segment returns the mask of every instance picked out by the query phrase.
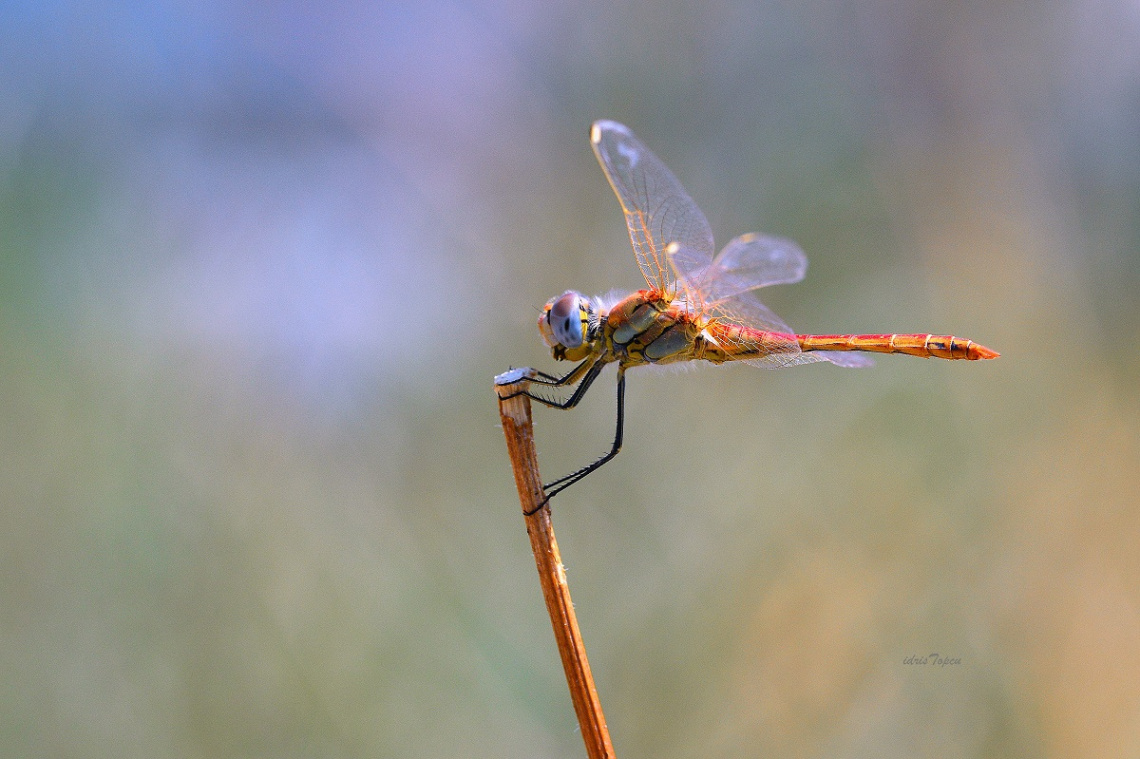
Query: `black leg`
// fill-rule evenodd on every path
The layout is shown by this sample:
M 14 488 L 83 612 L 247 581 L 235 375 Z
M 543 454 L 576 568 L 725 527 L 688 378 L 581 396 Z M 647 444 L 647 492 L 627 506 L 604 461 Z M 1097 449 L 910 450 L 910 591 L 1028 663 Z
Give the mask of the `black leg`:
M 503 397 L 504 401 L 522 395 L 549 407 L 564 409 L 571 408 L 576 405 L 605 365 L 593 359 L 587 359 L 563 376 L 559 377 L 538 370 L 530 369 L 531 375 L 528 379 L 531 384 L 537 384 L 552 387 L 560 387 L 570 384 L 579 383 L 574 393 L 568 401 L 556 401 L 532 392 L 528 389 L 520 390 Z
M 574 383 L 577 377 L 591 364 L 592 359 L 587 359 L 576 366 L 569 372 L 561 377 L 556 376 L 536 369 L 532 370 L 534 374 L 531 378 L 532 383 L 556 387 Z
M 506 397 L 508 398 L 524 395 L 546 406 L 565 410 L 576 406 L 605 366 L 603 362 L 597 361 L 588 367 L 584 364 L 576 368 L 568 377 L 580 373 L 584 369 L 586 370 L 569 398 L 564 401 L 556 401 L 523 389 Z
M 576 483 L 615 457 L 621 448 L 623 438 L 625 381 L 624 370 L 620 365 L 618 369 L 617 398 L 617 420 L 615 436 L 611 450 L 594 462 L 578 470 L 544 485 L 545 497 L 541 503 L 526 515 L 529 516 L 546 506 L 552 497 Z M 593 376 L 588 375 L 579 386 L 576 396 L 581 393 L 581 384 L 586 384 L 587 378 L 591 383 L 597 372 L 592 368 Z M 573 399 L 574 403 L 578 401 Z

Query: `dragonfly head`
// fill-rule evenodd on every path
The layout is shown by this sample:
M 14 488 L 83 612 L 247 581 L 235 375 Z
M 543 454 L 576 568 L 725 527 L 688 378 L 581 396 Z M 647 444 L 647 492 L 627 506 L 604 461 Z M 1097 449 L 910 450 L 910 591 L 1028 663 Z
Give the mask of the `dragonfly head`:
M 574 291 L 569 291 L 552 299 L 546 304 L 538 321 L 539 328 L 545 342 L 551 349 L 553 357 L 558 360 L 578 361 L 588 356 L 592 350 L 591 342 L 599 320 L 594 305 L 590 299 Z

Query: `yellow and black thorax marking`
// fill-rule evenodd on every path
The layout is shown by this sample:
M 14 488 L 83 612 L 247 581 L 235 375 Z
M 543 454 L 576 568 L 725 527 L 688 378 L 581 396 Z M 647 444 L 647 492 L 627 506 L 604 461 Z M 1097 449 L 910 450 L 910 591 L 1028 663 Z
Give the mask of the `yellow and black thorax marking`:
M 693 349 L 700 330 L 689 313 L 673 305 L 672 298 L 657 292 L 643 290 L 629 296 L 613 306 L 606 315 L 603 324 L 604 351 L 627 366 L 651 363 L 665 363 L 692 358 Z

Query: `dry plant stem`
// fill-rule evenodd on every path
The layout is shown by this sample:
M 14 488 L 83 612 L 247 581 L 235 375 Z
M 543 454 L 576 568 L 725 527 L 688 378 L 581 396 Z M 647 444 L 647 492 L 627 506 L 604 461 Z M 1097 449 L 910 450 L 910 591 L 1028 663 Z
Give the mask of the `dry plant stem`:
M 544 497 L 534 443 L 530 398 L 522 395 L 504 398 L 523 389 L 529 383 L 524 379 L 512 384 L 496 385 L 502 424 L 523 512 L 535 512 L 525 518 L 544 596 L 589 759 L 611 759 L 615 757 L 599 698 L 595 688 L 572 602 L 551 521 L 549 507 L 535 510 Z

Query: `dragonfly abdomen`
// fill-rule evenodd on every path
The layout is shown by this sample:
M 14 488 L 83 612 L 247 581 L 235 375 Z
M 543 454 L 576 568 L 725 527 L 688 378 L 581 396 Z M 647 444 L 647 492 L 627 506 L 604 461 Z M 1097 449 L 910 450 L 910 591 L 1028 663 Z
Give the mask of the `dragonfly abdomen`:
M 899 353 L 927 358 L 974 360 L 997 358 L 998 353 L 973 341 L 949 335 L 917 334 L 852 334 L 848 335 L 795 335 L 802 351 L 855 351 L 885 353 Z

